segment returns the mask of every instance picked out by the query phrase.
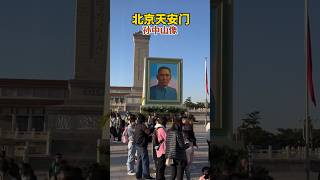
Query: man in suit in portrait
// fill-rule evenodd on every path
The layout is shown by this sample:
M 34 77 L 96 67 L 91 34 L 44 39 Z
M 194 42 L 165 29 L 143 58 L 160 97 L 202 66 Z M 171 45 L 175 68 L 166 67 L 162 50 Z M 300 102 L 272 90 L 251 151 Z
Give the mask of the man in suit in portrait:
M 158 69 L 157 80 L 158 80 L 158 84 L 154 86 L 150 87 L 150 100 L 176 100 L 177 98 L 177 94 L 176 89 L 168 86 L 171 80 L 171 69 L 167 67 L 163 66 Z

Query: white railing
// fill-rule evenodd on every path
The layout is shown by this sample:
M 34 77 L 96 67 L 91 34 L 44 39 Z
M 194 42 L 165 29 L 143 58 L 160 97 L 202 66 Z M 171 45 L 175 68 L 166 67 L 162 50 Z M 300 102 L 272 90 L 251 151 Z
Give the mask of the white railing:
M 47 140 L 49 136 L 49 132 L 39 132 L 34 130 L 32 131 L 20 131 L 17 129 L 14 131 L 2 130 L 0 127 L 0 140 L 1 138 L 6 139 L 20 139 L 37 140 L 42 140 L 46 141 Z
M 21 145 L 17 146 L 19 145 L 14 146 L 14 156 L 17 157 L 21 157 L 25 158 L 30 157 L 42 157 L 47 155 L 46 150 L 46 144 L 41 144 L 43 145 L 35 145 L 29 146 Z
M 254 153 L 253 155 L 254 159 L 286 159 L 301 160 L 305 158 L 305 152 L 306 152 L 304 147 L 290 147 L 288 146 L 282 149 L 277 150 L 273 150 L 271 146 L 270 145 L 268 149 L 256 149 L 252 152 Z M 320 148 L 316 148 L 312 149 L 309 149 L 309 155 L 311 159 L 320 159 Z
M 209 113 L 210 112 L 210 108 L 205 109 L 207 108 L 199 108 L 197 109 L 188 109 L 188 112 L 205 112 L 203 113 L 208 112 Z
M 115 103 L 117 102 L 113 102 L 109 104 L 112 106 L 126 106 L 127 104 L 125 102 L 121 103 L 122 102 Z
M 15 145 L 10 147 L 13 147 L 12 156 L 17 157 L 22 157 L 22 158 L 24 162 L 28 162 L 29 157 L 44 157 L 49 155 L 50 151 L 49 152 L 50 142 L 50 131 L 46 132 L 38 132 L 33 129 L 32 131 L 20 131 L 17 129 L 13 131 L 4 130 L 0 128 L 0 140 L 3 139 L 25 141 L 24 145 Z M 38 143 L 33 143 L 31 142 L 35 140 Z

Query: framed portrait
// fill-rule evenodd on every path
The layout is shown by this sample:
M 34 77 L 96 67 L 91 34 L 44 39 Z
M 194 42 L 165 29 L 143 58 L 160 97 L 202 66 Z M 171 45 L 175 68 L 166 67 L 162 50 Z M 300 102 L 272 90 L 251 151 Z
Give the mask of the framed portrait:
M 182 103 L 182 59 L 166 58 L 161 58 L 149 57 L 145 59 L 144 79 L 143 98 L 144 98 L 143 105 L 181 105 Z

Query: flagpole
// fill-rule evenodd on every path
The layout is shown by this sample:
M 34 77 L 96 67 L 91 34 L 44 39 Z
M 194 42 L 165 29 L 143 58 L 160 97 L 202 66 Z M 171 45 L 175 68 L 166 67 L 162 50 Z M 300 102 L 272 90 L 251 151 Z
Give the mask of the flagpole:
M 305 147 L 306 151 L 305 152 L 305 156 L 306 180 L 309 180 L 310 176 L 309 172 L 310 170 L 309 151 L 309 105 L 308 94 L 309 90 L 308 83 L 308 0 L 305 0 L 305 15 L 304 19 L 305 27 L 305 53 L 306 71 L 306 102 L 305 127 Z
M 205 113 L 206 111 L 205 120 L 205 124 L 204 124 L 206 127 L 207 123 L 207 116 L 208 112 L 207 111 L 208 107 L 207 94 L 206 95 L 206 100 Z
M 206 112 L 205 117 L 205 122 L 204 126 L 208 125 L 207 124 L 207 118 L 208 112 L 207 111 L 208 107 L 207 94 L 207 63 L 206 65 L 207 61 L 207 57 L 205 57 L 205 81 L 206 85 L 205 92 L 206 96 L 205 109 L 205 114 Z

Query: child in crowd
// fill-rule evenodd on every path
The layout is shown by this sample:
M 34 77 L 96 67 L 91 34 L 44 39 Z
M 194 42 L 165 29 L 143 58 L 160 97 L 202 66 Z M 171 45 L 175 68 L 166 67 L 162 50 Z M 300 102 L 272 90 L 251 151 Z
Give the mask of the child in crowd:
M 209 175 L 210 168 L 208 167 L 203 167 L 202 170 L 203 175 L 198 179 L 201 180 L 209 180 L 210 178 L 210 173 Z

